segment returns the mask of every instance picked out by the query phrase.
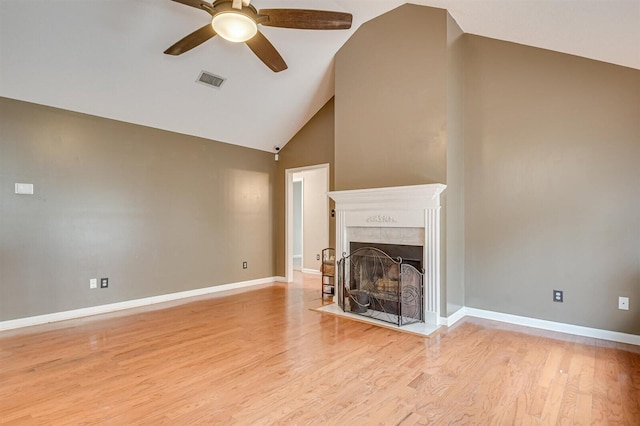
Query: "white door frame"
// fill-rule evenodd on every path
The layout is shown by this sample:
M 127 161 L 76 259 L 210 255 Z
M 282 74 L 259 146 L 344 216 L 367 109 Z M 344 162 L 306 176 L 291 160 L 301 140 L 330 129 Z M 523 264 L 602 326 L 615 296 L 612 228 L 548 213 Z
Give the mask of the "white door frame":
M 302 182 L 301 191 L 301 195 L 300 199 L 301 207 L 300 205 L 301 215 L 301 227 L 300 231 L 301 245 L 302 246 L 300 250 L 301 251 L 300 270 L 301 272 L 304 268 L 304 178 L 301 177 L 297 178 L 293 178 L 293 182 Z M 295 233 L 292 226 L 292 239 Z M 292 244 L 292 257 L 293 259 L 293 241 Z M 293 206 L 292 208 L 292 214 L 293 216 Z M 293 222 L 293 217 L 292 215 L 292 220 Z M 293 201 L 293 195 L 292 198 Z
M 312 170 L 321 169 L 325 169 L 327 186 L 326 191 L 330 190 L 329 186 L 330 178 L 329 172 L 330 170 L 330 164 L 326 163 L 317 165 L 294 168 L 285 170 L 285 234 L 285 277 L 287 282 L 293 282 L 293 191 L 293 177 L 294 173 Z M 325 195 L 325 209 L 326 213 L 324 216 L 326 219 L 323 224 L 327 237 L 329 237 L 329 197 Z

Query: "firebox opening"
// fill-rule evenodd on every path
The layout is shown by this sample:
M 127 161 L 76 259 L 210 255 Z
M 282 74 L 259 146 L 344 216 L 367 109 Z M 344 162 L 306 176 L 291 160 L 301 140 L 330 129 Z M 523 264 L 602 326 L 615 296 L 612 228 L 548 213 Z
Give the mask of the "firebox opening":
M 338 305 L 345 311 L 387 322 L 400 326 L 424 321 L 423 300 L 423 274 L 412 265 L 399 257 L 393 258 L 377 247 L 367 246 L 350 251 L 352 252 L 338 261 Z M 406 249 L 404 254 L 410 254 Z
M 423 271 L 422 261 L 423 257 L 423 247 L 421 246 L 375 243 L 360 242 L 350 242 L 349 248 L 351 253 L 358 249 L 366 247 L 372 247 L 383 251 L 389 256 L 393 258 L 401 257 L 404 263 L 409 264 L 414 267 L 419 271 Z

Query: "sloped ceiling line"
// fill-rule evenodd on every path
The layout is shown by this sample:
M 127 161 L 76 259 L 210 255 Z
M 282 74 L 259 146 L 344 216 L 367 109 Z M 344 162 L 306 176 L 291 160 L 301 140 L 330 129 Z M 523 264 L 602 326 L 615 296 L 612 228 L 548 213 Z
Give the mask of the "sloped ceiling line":
M 161 53 L 177 40 L 207 22 L 204 12 L 167 0 L 105 0 L 86 2 L 71 0 L 2 0 L 0 4 L 0 96 L 27 101 L 268 151 L 289 141 L 333 94 L 333 56 L 361 24 L 404 3 L 397 0 L 257 0 L 251 3 L 258 8 L 306 8 L 348 12 L 354 15 L 353 29 L 340 31 L 307 31 L 265 27 L 261 29 L 279 51 L 290 68 L 276 75 L 260 63 L 247 47 L 216 38 L 176 58 Z M 572 54 L 633 68 L 640 69 L 640 0 L 539 1 L 535 0 L 426 0 L 413 3 L 447 9 L 465 32 Z M 229 78 L 221 90 L 212 91 L 194 82 L 202 69 Z

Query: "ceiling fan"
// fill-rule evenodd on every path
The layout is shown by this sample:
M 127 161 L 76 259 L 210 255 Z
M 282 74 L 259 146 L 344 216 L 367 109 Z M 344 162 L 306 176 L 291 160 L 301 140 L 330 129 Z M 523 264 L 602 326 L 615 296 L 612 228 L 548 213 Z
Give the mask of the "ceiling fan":
M 201 0 L 173 0 L 173 1 L 206 11 L 212 16 L 212 22 L 186 36 L 167 49 L 164 54 L 179 55 L 190 50 L 217 35 L 233 42 L 244 42 L 264 64 L 276 73 L 287 69 L 287 65 L 276 49 L 262 33 L 257 28 L 258 24 L 266 26 L 297 29 L 314 29 L 321 30 L 350 29 L 353 15 L 347 13 L 317 10 L 297 9 L 264 9 L 258 10 L 250 4 L 250 0 L 217 0 L 211 3 Z

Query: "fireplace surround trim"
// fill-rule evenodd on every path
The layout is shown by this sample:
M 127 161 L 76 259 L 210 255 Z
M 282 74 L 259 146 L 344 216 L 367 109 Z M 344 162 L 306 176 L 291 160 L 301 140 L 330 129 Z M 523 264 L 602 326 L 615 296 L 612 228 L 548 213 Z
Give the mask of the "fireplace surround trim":
M 336 219 L 336 257 L 340 258 L 343 253 L 349 253 L 349 228 L 419 228 L 424 230 L 423 251 L 425 313 L 424 318 L 427 323 L 437 324 L 440 312 L 440 196 L 446 187 L 443 183 L 430 184 L 338 191 L 332 191 L 327 194 L 335 201 Z

